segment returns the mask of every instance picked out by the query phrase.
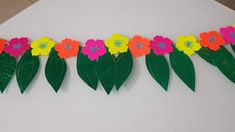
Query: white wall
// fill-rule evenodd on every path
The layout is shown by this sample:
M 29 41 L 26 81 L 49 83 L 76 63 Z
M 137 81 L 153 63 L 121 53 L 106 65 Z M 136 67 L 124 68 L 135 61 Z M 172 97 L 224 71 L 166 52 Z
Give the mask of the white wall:
M 93 91 L 81 81 L 76 72 L 76 58 L 67 59 L 68 69 L 65 81 L 59 93 L 56 95 L 44 77 L 44 70 L 47 57 L 41 57 L 41 67 L 39 73 L 33 82 L 28 92 L 24 95 L 20 95 L 15 76 L 5 93 L 0 95 L 0 132 L 114 132 L 226 132 L 230 132 L 235 131 L 235 107 L 234 103 L 235 99 L 235 89 L 234 84 L 227 79 L 214 67 L 210 65 L 196 55 L 192 57 L 194 63 L 196 72 L 196 84 L 197 90 L 195 94 L 187 88 L 171 69 L 171 76 L 169 92 L 165 92 L 151 77 L 146 68 L 144 58 L 135 59 L 133 71 L 126 84 L 118 93 L 114 91 L 108 96 L 102 88 L 100 84 L 97 91 Z M 36 39 L 45 36 L 49 36 L 54 40 L 59 41 L 66 37 L 77 39 L 83 42 L 89 38 L 97 38 L 106 39 L 113 33 L 117 32 L 130 37 L 136 34 L 142 35 L 151 38 L 158 34 L 170 37 L 174 40 L 179 35 L 188 35 L 192 34 L 198 36 L 200 32 L 217 29 L 235 22 L 235 12 L 216 3 L 212 0 L 99 0 L 42 0 L 0 26 L 0 36 L 9 39 L 13 37 L 27 36 L 32 39 Z

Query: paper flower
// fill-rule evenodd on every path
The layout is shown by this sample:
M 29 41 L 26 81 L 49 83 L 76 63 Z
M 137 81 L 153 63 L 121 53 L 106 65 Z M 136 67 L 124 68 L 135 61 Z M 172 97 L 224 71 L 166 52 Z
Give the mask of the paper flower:
M 109 51 L 111 54 L 115 54 L 127 52 L 128 48 L 128 44 L 129 40 L 128 37 L 123 36 L 119 34 L 113 34 L 112 36 L 105 41 L 105 45 L 107 46 Z
M 235 23 L 231 26 L 235 27 Z
M 18 57 L 28 50 L 30 49 L 29 41 L 28 38 L 22 37 L 24 38 L 14 38 L 10 40 L 8 44 L 5 48 L 4 51 L 12 56 L 17 58 Z
M 0 39 L 0 55 L 2 53 L 7 42 L 8 41 L 4 39 Z
M 172 46 L 173 42 L 168 38 L 165 38 L 161 36 L 155 36 L 153 40 L 152 42 L 151 40 L 151 44 L 150 46 L 152 50 L 153 48 L 154 53 L 157 55 L 163 55 L 169 53 L 171 53 L 173 51 L 173 47 Z
M 54 46 L 56 43 L 56 42 L 47 37 L 44 37 L 38 40 L 33 41 L 31 44 L 32 51 L 31 51 L 33 56 L 44 55 L 49 55 L 49 54 L 51 50 Z
M 225 44 L 225 40 L 223 38 L 218 32 L 214 31 L 209 31 L 211 32 L 204 32 L 200 34 L 200 42 L 201 46 L 206 47 L 214 51 L 217 51 L 219 49 L 221 48 L 219 47 Z
M 186 55 L 190 56 L 192 55 L 201 48 L 200 44 L 198 43 L 196 38 L 193 36 L 179 36 L 177 39 L 176 45 L 175 45 L 178 50 L 183 51 Z
M 150 40 L 148 38 L 144 38 L 140 36 L 136 35 L 131 39 L 132 40 L 128 43 L 130 44 L 128 45 L 131 52 L 133 56 L 134 57 L 138 57 L 144 55 L 146 55 L 150 53 L 150 49 L 149 44 L 150 46 Z
M 222 28 L 221 27 L 220 32 L 227 43 L 231 43 L 231 44 L 235 45 L 235 27 L 229 26 L 227 27 Z
M 65 58 L 77 56 L 80 43 L 80 42 L 70 39 L 66 38 L 67 39 L 61 40 L 63 41 L 55 46 L 55 50 L 57 51 L 60 58 L 64 58 L 65 60 Z
M 106 55 L 106 50 L 105 45 L 103 40 L 98 40 L 100 39 L 96 40 L 90 39 L 88 41 L 87 39 L 86 45 L 82 48 L 81 52 L 85 55 L 87 55 L 89 59 L 93 61 L 93 60 L 97 60 L 99 57 L 104 55 L 105 53 Z

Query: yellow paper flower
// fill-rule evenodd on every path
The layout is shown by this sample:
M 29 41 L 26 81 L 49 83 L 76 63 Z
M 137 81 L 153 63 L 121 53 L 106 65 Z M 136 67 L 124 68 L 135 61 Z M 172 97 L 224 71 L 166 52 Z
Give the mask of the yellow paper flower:
M 196 52 L 194 51 L 198 51 L 201 47 L 199 43 L 195 37 L 193 36 L 179 36 L 177 39 L 176 45 L 175 45 L 178 50 L 182 51 L 189 56 L 193 55 Z
M 31 44 L 31 48 L 32 48 L 31 52 L 33 56 L 44 55 L 49 55 L 50 52 L 53 47 L 55 46 L 56 42 L 47 37 L 44 37 L 38 40 L 33 41 Z
M 119 34 L 113 34 L 112 36 L 105 41 L 105 45 L 107 46 L 110 53 L 112 54 L 116 54 L 120 53 L 127 52 L 128 48 L 128 45 L 129 41 L 128 37 L 123 36 Z
M 234 22 L 232 26 L 235 27 L 235 23 Z

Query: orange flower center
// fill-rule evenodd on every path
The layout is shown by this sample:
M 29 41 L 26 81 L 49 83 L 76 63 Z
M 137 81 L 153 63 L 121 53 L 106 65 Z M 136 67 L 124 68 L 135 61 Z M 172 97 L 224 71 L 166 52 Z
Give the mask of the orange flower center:
M 142 43 L 139 43 L 139 42 L 135 44 L 136 48 L 139 49 L 143 47 Z
M 216 39 L 213 37 L 211 37 L 210 36 L 209 41 L 213 43 L 213 41 L 214 43 Z
M 71 50 L 72 46 L 71 48 L 71 45 L 67 44 L 65 44 L 64 48 L 67 50 Z

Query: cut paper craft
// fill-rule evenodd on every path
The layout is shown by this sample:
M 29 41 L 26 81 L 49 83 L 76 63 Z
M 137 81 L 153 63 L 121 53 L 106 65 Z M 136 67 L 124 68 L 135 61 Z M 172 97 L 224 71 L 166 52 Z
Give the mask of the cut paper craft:
M 55 46 L 56 42 L 47 37 L 44 37 L 38 40 L 36 40 L 31 43 L 31 47 L 32 49 L 31 51 L 33 56 L 37 56 L 42 55 L 46 56 L 49 55 L 50 52 L 53 47 Z
M 99 79 L 107 94 L 111 94 L 109 93 L 111 92 L 113 87 L 115 84 L 116 70 L 115 59 L 108 51 L 106 55 L 105 53 L 105 55 L 100 57 L 97 64 L 97 70 Z
M 55 50 L 57 51 L 60 58 L 64 58 L 65 59 L 70 57 L 74 57 L 77 56 L 78 52 L 78 50 L 80 43 L 79 41 L 74 40 L 66 38 L 67 39 L 61 40 L 63 41 L 55 46 Z
M 223 47 L 215 53 L 215 59 L 214 61 L 219 70 L 230 80 L 234 83 L 235 83 L 235 60 L 231 53 L 225 48 Z
M 208 48 L 211 50 L 215 51 L 219 50 L 221 46 L 225 44 L 225 40 L 223 38 L 218 32 L 214 31 L 209 31 L 211 32 L 205 32 L 200 34 L 200 42 L 201 46 Z
M 220 32 L 223 37 L 227 43 L 231 43 L 231 44 L 235 45 L 235 28 L 231 26 L 227 26 L 229 27 L 224 27 L 220 29 Z
M 97 60 L 99 57 L 104 55 L 105 53 L 106 55 L 106 50 L 105 45 L 103 40 L 98 40 L 91 39 L 87 40 L 86 44 L 81 51 L 84 55 L 87 55 L 89 59 L 93 61 L 93 60 Z
M 215 51 L 210 50 L 207 48 L 202 47 L 197 53 L 199 56 L 209 63 L 213 65 L 215 65 L 214 58 Z
M 138 35 L 135 35 L 131 40 L 128 45 L 129 46 L 129 50 L 130 50 L 133 57 L 138 57 L 149 54 L 150 52 L 150 40 L 147 38 L 142 37 Z
M 97 62 L 95 61 L 90 60 L 87 56 L 82 53 L 81 50 L 83 50 L 83 49 L 81 46 L 80 49 L 77 59 L 77 72 L 81 79 L 90 87 L 95 90 L 97 89 L 98 81 L 97 64 Z
M 113 34 L 112 36 L 105 41 L 105 45 L 108 47 L 108 51 L 112 54 L 115 54 L 127 52 L 128 48 L 128 45 L 129 41 L 128 37 L 123 36 L 119 34 Z
M 193 64 L 189 57 L 184 54 L 178 50 L 179 49 L 174 48 L 174 53 L 173 51 L 170 55 L 170 62 L 172 67 L 174 71 L 178 76 L 191 90 L 195 92 L 195 73 Z
M 0 39 L 0 55 L 4 50 L 6 43 L 7 45 L 7 40 L 3 39 Z
M 24 38 L 14 38 L 10 40 L 8 44 L 5 48 L 4 51 L 10 55 L 16 58 L 17 58 L 25 52 L 30 49 L 29 41 L 28 38 L 22 37 Z
M 159 83 L 162 88 L 166 91 L 168 90 L 169 78 L 169 67 L 167 62 L 164 56 L 161 55 L 161 56 L 156 55 L 152 50 L 151 53 L 147 55 L 146 56 L 146 65 L 148 70 L 150 74 L 153 78 L 155 80 Z
M 116 90 L 118 91 L 119 89 L 125 81 L 126 81 L 130 74 L 132 70 L 133 64 L 132 56 L 131 55 L 130 51 L 127 51 L 127 52 L 119 54 L 115 59 L 116 61 L 116 73 L 115 82 Z
M 176 45 L 175 46 L 179 51 L 183 51 L 186 55 L 190 56 L 192 55 L 201 48 L 200 44 L 198 43 L 196 38 L 193 36 L 179 36 L 177 39 Z
M 53 48 L 52 50 L 47 61 L 45 69 L 45 74 L 46 78 L 49 83 L 53 88 L 56 91 L 54 92 L 58 92 L 58 91 L 60 88 L 65 76 L 67 70 L 67 66 L 65 60 L 59 57 L 57 53 Z
M 16 68 L 16 77 L 18 85 L 20 89 L 20 92 L 23 94 L 28 86 L 34 78 L 38 71 L 40 65 L 38 56 L 34 56 L 31 54 L 31 50 L 26 51 L 19 61 Z
M 4 52 L 1 54 L 0 55 L 0 90 L 2 94 L 13 76 L 14 72 L 15 72 L 16 66 L 17 63 L 15 58 Z
M 153 39 L 153 41 L 151 41 L 151 45 L 150 46 L 152 50 L 153 48 L 154 53 L 157 55 L 163 55 L 169 53 L 171 53 L 173 51 L 173 47 L 172 46 L 173 42 L 168 38 L 165 38 L 161 36 L 155 36 Z
M 134 64 L 132 57 L 138 57 L 145 56 L 146 67 L 153 79 L 167 92 L 171 76 L 170 72 L 171 67 L 176 74 L 194 93 L 196 89 L 195 84 L 196 77 L 193 63 L 190 58 L 190 56 L 196 53 L 197 55 L 216 68 L 229 80 L 233 83 L 235 83 L 235 60 L 234 56 L 235 50 L 235 25 L 220 28 L 219 32 L 217 31 L 208 31 L 200 33 L 199 40 L 194 36 L 179 36 L 175 42 L 169 38 L 157 35 L 152 39 L 137 35 L 133 36 L 129 41 L 129 38 L 120 34 L 113 34 L 107 40 L 95 39 L 88 39 L 82 47 L 79 41 L 67 38 L 63 39 L 60 43 L 57 43 L 48 37 L 44 37 L 34 41 L 30 44 L 29 38 L 24 37 L 12 38 L 9 42 L 4 39 L 0 39 L 0 91 L 4 92 L 16 70 L 16 78 L 21 93 L 23 94 L 34 79 L 38 71 L 40 65 L 39 58 L 41 55 L 45 56 L 49 55 L 45 68 L 45 75 L 48 82 L 51 85 L 55 92 L 58 92 L 61 87 L 66 75 L 67 68 L 66 59 L 72 57 L 77 57 L 77 63 L 76 67 L 78 76 L 90 87 L 94 90 L 97 90 L 99 81 L 107 94 L 110 94 L 114 87 L 119 91 L 129 78 Z M 169 58 L 170 64 L 168 64 L 168 56 Z M 19 58 L 19 62 L 17 63 L 18 58 Z M 231 46 L 225 46 L 229 44 Z

